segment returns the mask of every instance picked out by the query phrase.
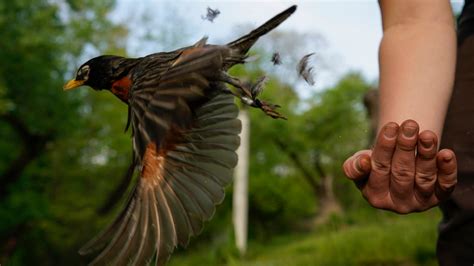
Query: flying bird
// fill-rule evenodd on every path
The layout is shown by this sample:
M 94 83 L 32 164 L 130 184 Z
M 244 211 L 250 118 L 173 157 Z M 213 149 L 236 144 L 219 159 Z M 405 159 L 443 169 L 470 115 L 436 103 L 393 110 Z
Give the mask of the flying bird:
M 256 99 L 266 79 L 262 78 L 252 86 L 226 73 L 233 65 L 246 63 L 247 53 L 259 37 L 271 31 L 295 12 L 297 6 L 292 6 L 248 34 L 225 45 L 207 45 L 207 38 L 203 38 L 194 45 L 168 52 L 161 52 L 138 58 L 128 58 L 110 55 L 99 56 L 88 61 L 79 68 L 74 79 L 63 85 L 66 91 L 85 85 L 97 90 L 108 90 L 129 107 L 126 129 L 131 128 L 132 136 L 133 159 L 129 168 L 138 172 L 137 181 L 124 209 L 108 227 L 79 250 L 80 254 L 98 253 L 91 265 L 144 265 L 152 261 L 157 265 L 164 265 L 177 245 L 187 246 L 190 237 L 202 232 L 203 222 L 212 218 L 217 204 L 221 203 L 224 197 L 224 187 L 231 182 L 232 170 L 237 162 L 236 150 L 240 143 L 239 135 L 242 125 L 237 118 L 238 110 L 233 98 L 246 99 L 249 105 L 260 109 L 273 118 L 283 117 L 275 110 L 278 106 Z M 134 171 L 128 171 L 131 176 Z

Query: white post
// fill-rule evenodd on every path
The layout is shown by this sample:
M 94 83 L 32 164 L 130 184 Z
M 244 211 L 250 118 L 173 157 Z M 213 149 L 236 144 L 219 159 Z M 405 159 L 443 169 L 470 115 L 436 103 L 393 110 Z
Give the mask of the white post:
M 245 254 L 247 246 L 248 211 L 248 179 L 249 157 L 249 143 L 250 119 L 247 110 L 241 109 L 239 114 L 239 118 L 242 123 L 242 131 L 240 135 L 241 139 L 241 144 L 237 151 L 238 159 L 238 163 L 235 172 L 234 184 L 233 203 L 233 219 L 236 245 L 241 255 Z

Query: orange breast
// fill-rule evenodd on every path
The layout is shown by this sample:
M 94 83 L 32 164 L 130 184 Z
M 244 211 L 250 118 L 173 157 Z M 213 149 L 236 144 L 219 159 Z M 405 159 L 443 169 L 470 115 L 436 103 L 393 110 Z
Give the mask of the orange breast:
M 111 92 L 124 102 L 128 103 L 129 93 L 132 83 L 132 81 L 129 76 L 126 76 L 116 81 L 112 84 Z

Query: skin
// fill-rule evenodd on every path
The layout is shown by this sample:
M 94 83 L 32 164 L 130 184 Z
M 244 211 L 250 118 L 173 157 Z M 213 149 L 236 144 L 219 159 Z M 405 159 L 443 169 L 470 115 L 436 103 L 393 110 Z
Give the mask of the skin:
M 379 129 L 387 123 L 392 121 L 399 124 L 408 119 L 413 119 L 419 123 L 421 131 L 427 129 L 432 131 L 440 138 L 446 112 L 450 98 L 454 80 L 456 53 L 456 36 L 452 11 L 448 0 L 403 0 L 395 1 L 389 0 L 379 2 L 381 10 L 383 26 L 383 36 L 380 46 L 379 54 L 380 74 L 380 120 Z
M 380 69 L 380 108 L 379 133 L 373 149 L 359 151 L 347 159 L 343 166 L 344 172 L 349 179 L 354 181 L 366 199 L 373 207 L 393 211 L 401 214 L 427 210 L 448 197 L 453 190 L 457 180 L 457 166 L 454 152 L 448 149 L 438 150 L 438 139 L 441 135 L 444 121 L 454 81 L 456 50 L 456 36 L 451 8 L 448 0 L 387 0 L 379 2 L 382 15 L 384 35 L 380 45 L 379 57 Z
M 393 122 L 388 123 L 383 127 L 378 136 L 373 150 L 361 150 L 346 160 L 343 166 L 346 176 L 355 182 L 365 198 L 373 207 L 393 211 L 402 214 L 423 211 L 435 206 L 441 201 L 446 199 L 453 190 L 457 180 L 457 167 L 455 155 L 450 149 L 437 150 L 438 140 L 433 131 L 427 130 L 420 133 L 418 124 L 413 120 L 407 120 L 400 126 Z

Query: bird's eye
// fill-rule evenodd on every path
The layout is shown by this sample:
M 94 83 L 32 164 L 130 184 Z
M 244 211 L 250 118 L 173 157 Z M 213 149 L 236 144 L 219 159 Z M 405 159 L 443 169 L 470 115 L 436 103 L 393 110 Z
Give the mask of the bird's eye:
M 81 80 L 87 80 L 88 78 L 89 73 L 90 69 L 91 68 L 87 65 L 86 65 L 82 67 L 78 70 L 77 74 L 77 78 Z

